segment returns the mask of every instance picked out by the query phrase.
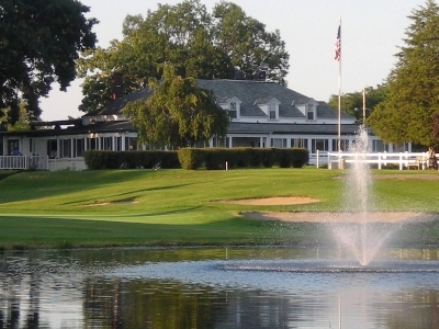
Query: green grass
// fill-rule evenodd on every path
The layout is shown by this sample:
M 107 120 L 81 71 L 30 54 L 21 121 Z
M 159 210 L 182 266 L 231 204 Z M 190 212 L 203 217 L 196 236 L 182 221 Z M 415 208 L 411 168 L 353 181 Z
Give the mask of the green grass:
M 311 168 L 298 169 L 265 169 L 218 171 L 150 170 L 31 172 L 24 172 L 9 176 L 0 181 L 0 249 L 21 248 L 64 248 L 90 246 L 162 245 L 306 244 L 327 241 L 323 225 L 300 223 L 292 224 L 261 222 L 244 218 L 238 214 L 245 211 L 333 211 L 338 211 L 343 203 L 345 172 L 334 170 L 318 170 Z M 438 173 L 431 171 L 374 171 L 375 175 L 389 179 L 376 179 L 373 185 L 375 206 L 380 210 L 391 211 L 422 211 L 439 214 L 439 180 L 427 178 Z M 291 195 L 312 197 L 321 201 L 315 204 L 280 206 L 248 206 L 223 203 L 227 200 Z M 404 239 L 405 243 L 435 244 L 439 233 L 434 222 L 413 227 L 415 235 Z

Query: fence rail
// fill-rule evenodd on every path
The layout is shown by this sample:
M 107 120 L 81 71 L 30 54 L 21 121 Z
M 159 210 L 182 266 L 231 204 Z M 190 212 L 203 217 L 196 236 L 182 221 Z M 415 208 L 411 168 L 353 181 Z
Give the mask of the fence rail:
M 344 164 L 348 163 L 359 162 L 373 164 L 377 165 L 378 170 L 390 164 L 397 165 L 401 171 L 402 170 L 411 168 L 422 169 L 428 169 L 430 164 L 428 152 L 410 152 L 388 153 L 384 152 L 366 153 L 333 152 L 317 151 L 316 153 L 310 155 L 310 163 L 315 165 L 318 168 L 326 164 L 329 169 L 336 168 L 343 168 Z M 436 163 L 438 163 L 439 156 L 436 154 Z
M 46 156 L 34 156 L 30 157 L 22 156 L 0 156 L 0 170 L 28 170 L 26 169 L 35 170 L 48 170 L 48 160 Z

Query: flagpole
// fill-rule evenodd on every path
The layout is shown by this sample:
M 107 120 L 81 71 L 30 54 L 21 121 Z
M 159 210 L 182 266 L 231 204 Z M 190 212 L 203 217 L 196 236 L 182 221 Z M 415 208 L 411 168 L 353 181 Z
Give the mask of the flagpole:
M 341 150 L 341 84 L 341 58 L 342 60 L 341 51 L 341 19 L 340 17 L 339 30 L 339 37 L 338 35 L 339 40 L 338 41 L 340 46 L 339 47 L 339 57 L 338 64 L 339 62 L 338 82 L 338 152 L 342 151 Z

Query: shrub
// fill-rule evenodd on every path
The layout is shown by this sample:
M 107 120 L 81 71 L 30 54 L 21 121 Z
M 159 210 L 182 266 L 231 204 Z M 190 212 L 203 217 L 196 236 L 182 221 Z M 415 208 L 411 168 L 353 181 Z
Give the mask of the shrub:
M 178 150 L 178 159 L 180 163 L 182 169 L 191 170 L 193 170 L 201 168 L 204 164 L 204 157 L 202 153 L 203 149 L 193 148 L 183 148 Z
M 126 168 L 130 169 L 139 168 L 152 168 L 159 166 L 162 168 L 180 168 L 177 153 L 176 151 L 149 151 L 151 150 L 143 151 L 111 151 L 89 150 L 84 152 L 84 160 L 89 170 L 112 169 L 120 169 Z
M 291 149 L 269 148 L 205 148 L 201 149 L 189 148 L 185 148 L 178 151 L 178 158 L 183 169 L 195 170 L 201 168 L 205 168 L 208 170 L 223 170 L 227 161 L 228 168 L 238 168 L 261 167 L 270 168 L 274 165 L 278 165 L 283 168 L 293 167 L 298 168 L 303 167 L 309 160 L 309 152 L 305 149 Z

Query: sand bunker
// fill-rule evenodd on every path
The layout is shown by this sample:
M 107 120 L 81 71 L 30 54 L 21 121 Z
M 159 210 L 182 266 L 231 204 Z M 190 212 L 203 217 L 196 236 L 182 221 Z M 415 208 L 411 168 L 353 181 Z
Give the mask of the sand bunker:
M 319 202 L 319 200 L 308 197 L 302 197 L 292 196 L 290 197 L 275 197 L 263 198 L 249 199 L 235 200 L 225 201 L 225 203 L 233 204 L 246 205 L 289 205 L 306 204 Z
M 363 214 L 353 213 L 309 212 L 239 212 L 244 217 L 260 220 L 266 220 L 292 222 L 299 222 L 342 223 L 359 222 L 363 220 Z M 376 212 L 367 214 L 367 222 L 374 222 L 389 223 L 430 221 L 438 218 L 439 215 L 414 212 Z M 320 201 L 309 197 L 291 196 L 289 197 L 276 197 L 238 200 L 224 201 L 227 203 L 243 205 L 293 205 L 315 203 Z
M 353 213 L 337 213 L 321 212 L 317 213 L 307 212 L 241 212 L 240 215 L 249 218 L 260 220 L 282 221 L 289 222 L 303 222 L 326 223 L 341 223 L 360 222 L 363 218 L 363 214 Z M 438 218 L 438 215 L 412 212 L 411 212 L 376 212 L 367 214 L 367 221 L 370 222 L 390 223 L 407 222 L 415 222 L 430 221 Z

